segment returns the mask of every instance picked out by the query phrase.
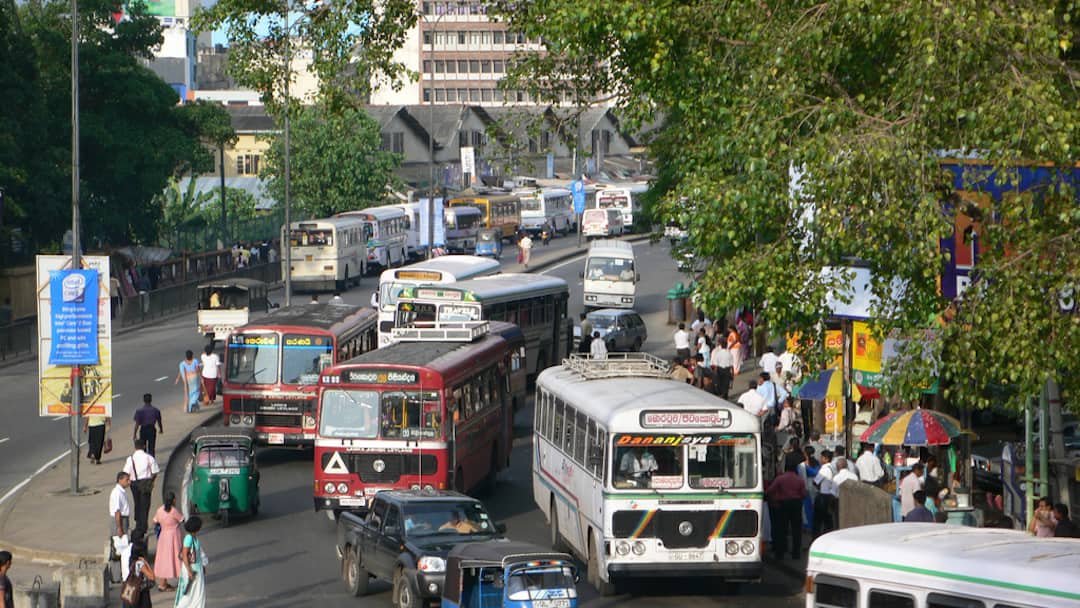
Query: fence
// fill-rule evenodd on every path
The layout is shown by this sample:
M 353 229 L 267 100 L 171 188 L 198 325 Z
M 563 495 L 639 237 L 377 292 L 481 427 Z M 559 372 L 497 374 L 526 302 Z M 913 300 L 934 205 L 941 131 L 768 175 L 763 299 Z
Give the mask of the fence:
M 19 319 L 14 322 L 0 327 L 0 361 L 6 360 L 21 355 L 35 352 L 37 340 L 37 324 L 35 318 Z

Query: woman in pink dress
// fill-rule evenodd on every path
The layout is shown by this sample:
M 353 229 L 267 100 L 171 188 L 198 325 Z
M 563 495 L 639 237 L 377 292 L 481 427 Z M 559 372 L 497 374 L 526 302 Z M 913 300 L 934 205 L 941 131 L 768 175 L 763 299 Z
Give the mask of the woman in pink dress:
M 158 589 L 162 591 L 176 588 L 168 583 L 168 579 L 174 579 L 179 578 L 179 556 L 181 548 L 181 532 L 179 528 L 183 520 L 183 516 L 175 506 L 175 496 L 174 492 L 168 492 L 164 504 L 157 510 L 153 521 L 161 526 L 155 552 L 154 573 L 158 583 Z

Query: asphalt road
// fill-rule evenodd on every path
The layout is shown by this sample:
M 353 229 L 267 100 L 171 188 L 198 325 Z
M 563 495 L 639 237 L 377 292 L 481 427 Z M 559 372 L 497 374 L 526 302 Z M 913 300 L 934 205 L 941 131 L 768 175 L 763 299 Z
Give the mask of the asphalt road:
M 340 566 L 334 552 L 335 526 L 324 514 L 313 512 L 311 488 L 313 476 L 310 451 L 260 450 L 262 508 L 257 518 L 221 528 L 211 519 L 201 539 L 211 562 L 207 579 L 209 604 L 221 607 L 277 607 L 314 604 L 325 607 L 391 606 L 389 585 L 373 582 L 370 595 L 359 599 L 348 596 L 340 577 Z M 672 607 L 725 605 L 761 608 L 795 607 L 802 604 L 801 582 L 769 569 L 763 582 L 730 589 L 709 580 L 649 582 L 648 586 L 630 586 L 625 595 L 600 599 L 584 581 L 579 586 L 583 606 Z M 507 523 L 509 537 L 543 545 L 548 537 L 546 523 L 532 501 L 529 431 L 531 406 L 521 411 L 515 424 L 517 436 L 510 470 L 503 473 L 493 495 L 482 497 L 496 520 Z M 636 249 L 642 280 L 639 286 L 639 311 L 650 327 L 646 349 L 665 357 L 673 352 L 667 318 L 665 292 L 678 277 L 665 245 L 637 244 Z M 550 268 L 546 273 L 566 279 L 571 287 L 571 312 L 576 318 L 582 309 L 579 273 L 584 265 L 580 259 Z M 364 296 L 369 291 L 360 287 L 348 299 Z

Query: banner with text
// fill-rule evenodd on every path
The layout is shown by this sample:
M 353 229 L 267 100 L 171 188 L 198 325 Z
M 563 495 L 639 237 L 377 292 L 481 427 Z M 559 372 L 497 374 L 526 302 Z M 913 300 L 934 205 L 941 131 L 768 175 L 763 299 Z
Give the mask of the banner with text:
M 81 365 L 82 415 L 112 415 L 111 321 L 109 283 L 109 258 L 105 256 L 83 256 L 81 269 L 71 269 L 71 257 L 62 255 L 39 255 L 36 259 L 36 291 L 38 311 L 39 416 L 71 415 L 74 365 Z

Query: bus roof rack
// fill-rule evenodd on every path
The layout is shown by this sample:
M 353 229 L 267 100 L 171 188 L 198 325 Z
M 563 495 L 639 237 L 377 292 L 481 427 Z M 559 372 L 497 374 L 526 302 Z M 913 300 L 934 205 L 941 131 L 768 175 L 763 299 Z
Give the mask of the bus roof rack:
M 401 342 L 471 342 L 488 334 L 490 329 L 490 323 L 486 321 L 469 321 L 467 322 L 445 322 L 392 328 L 391 333 L 394 340 Z
M 628 353 L 609 353 L 606 359 L 593 359 L 588 355 L 575 353 L 563 360 L 563 366 L 586 379 L 595 379 L 621 377 L 637 377 L 670 378 L 670 365 L 662 359 L 651 354 L 638 352 Z

